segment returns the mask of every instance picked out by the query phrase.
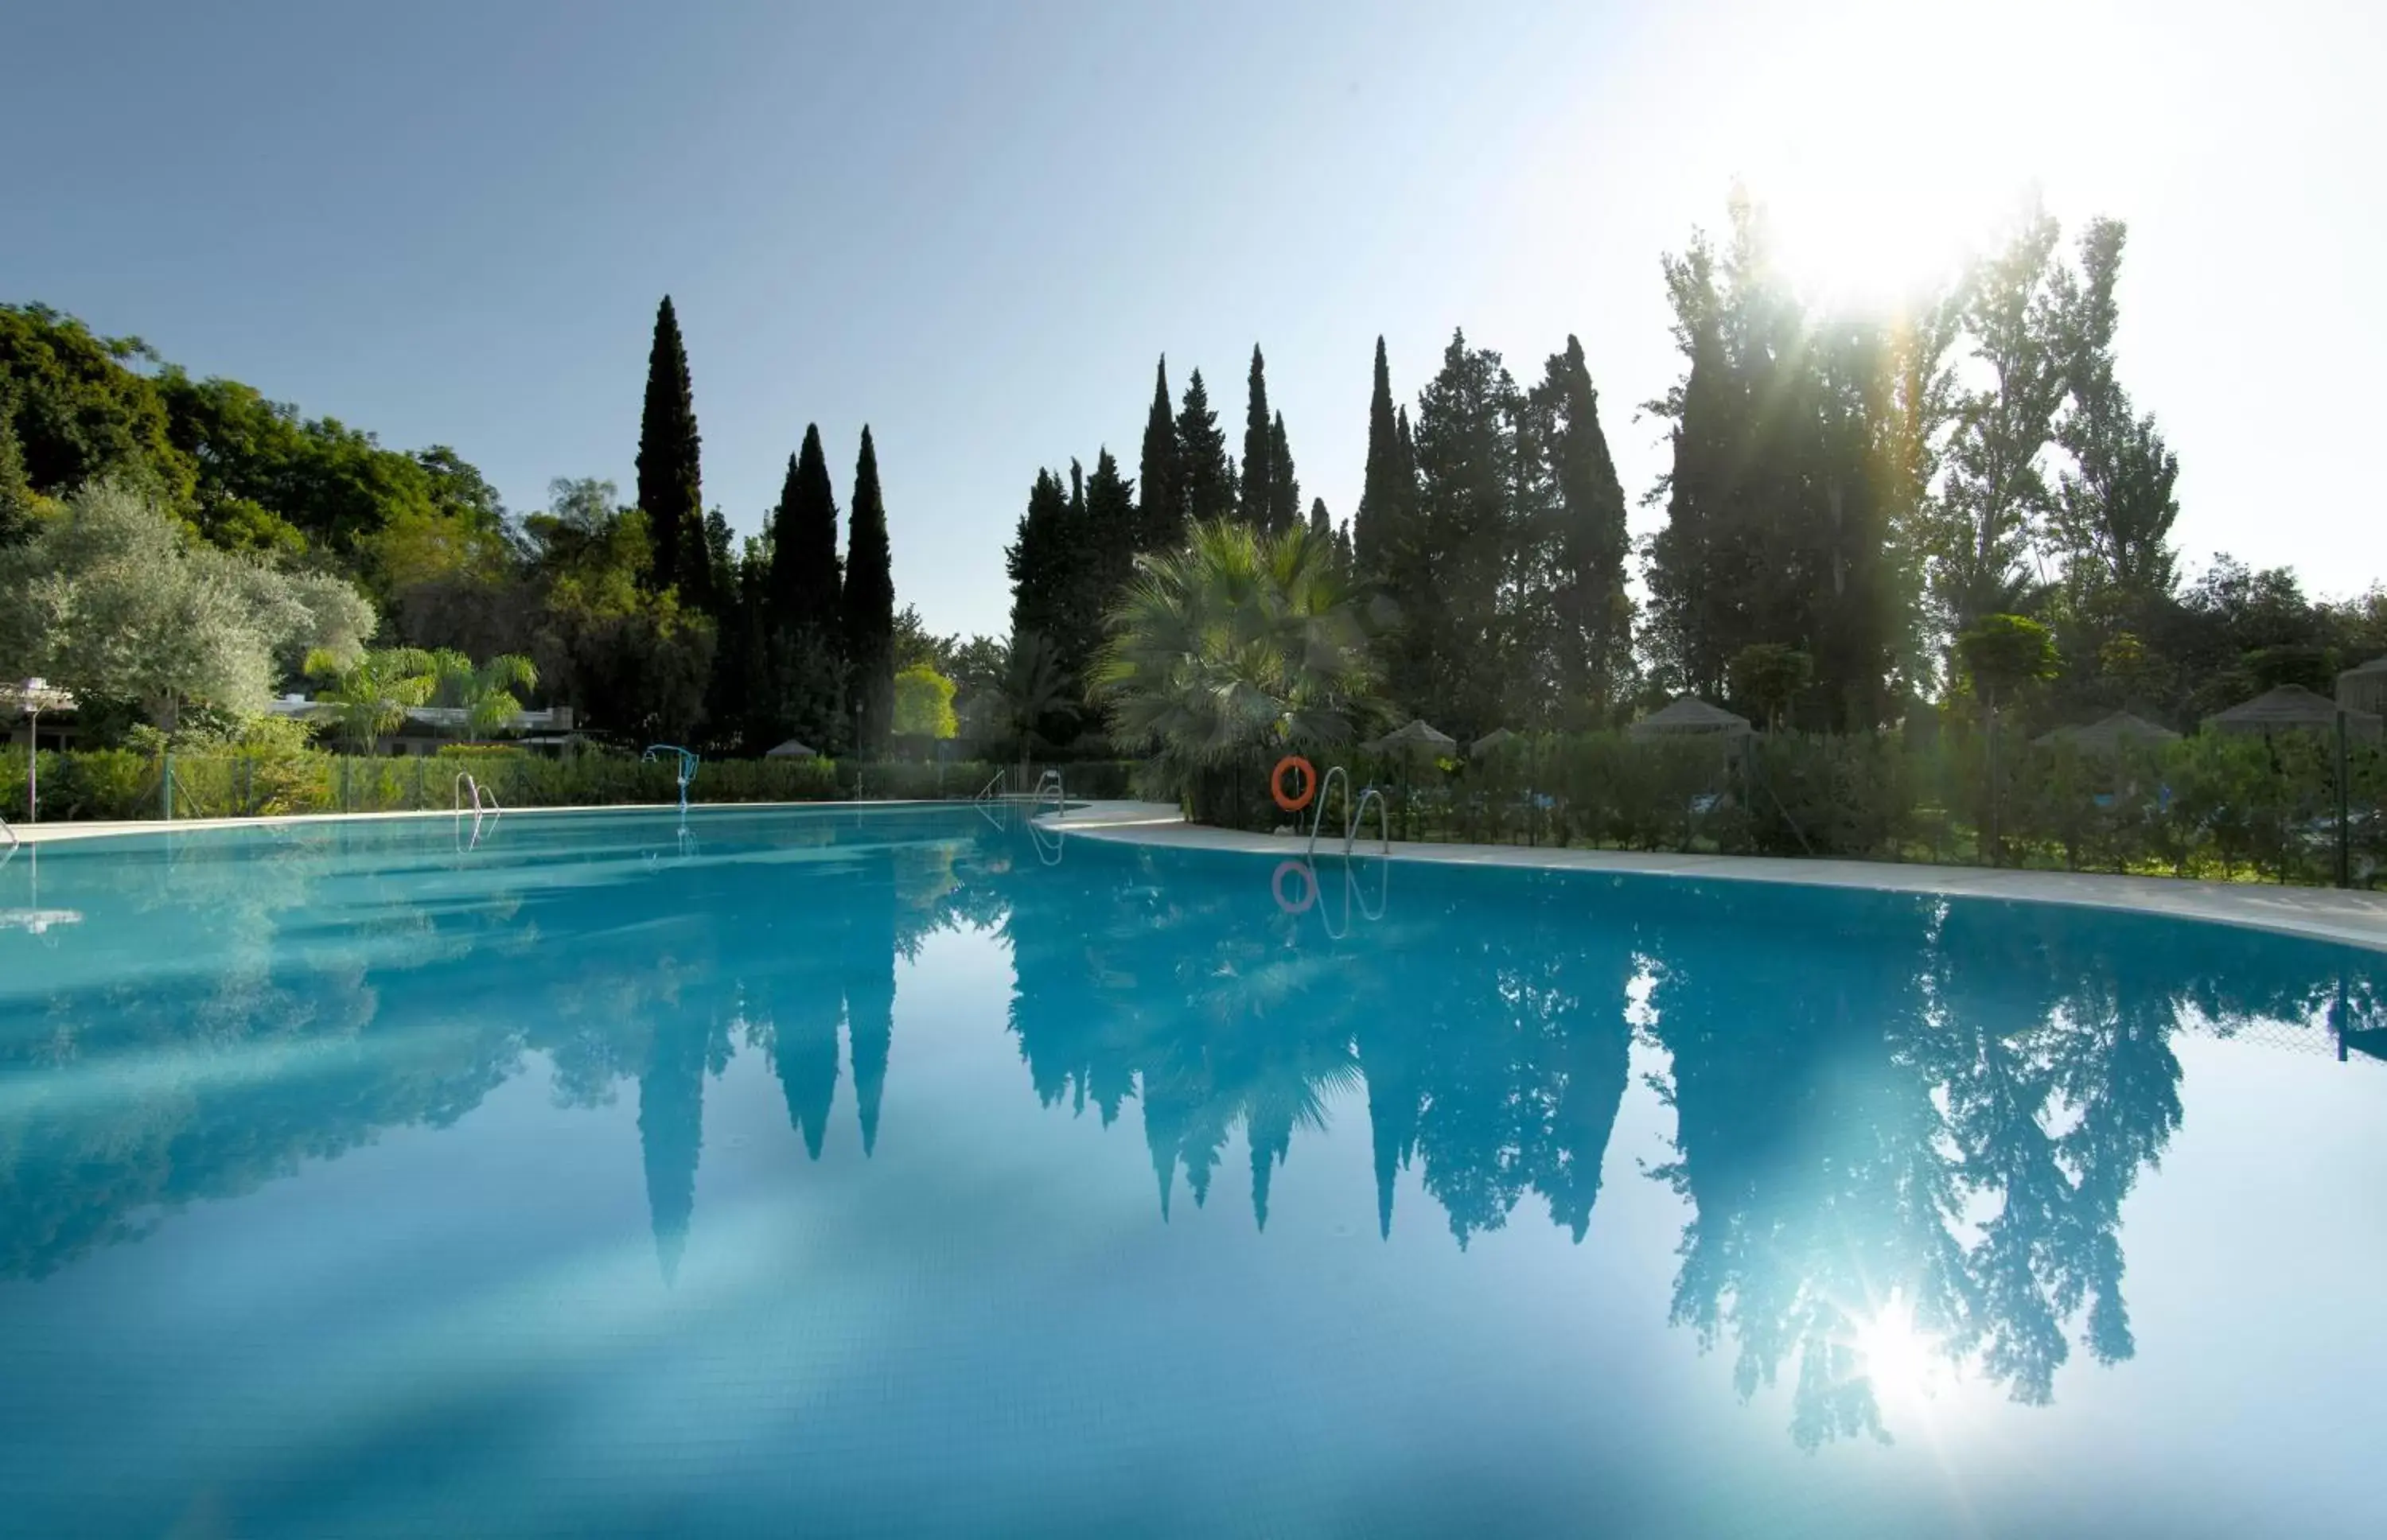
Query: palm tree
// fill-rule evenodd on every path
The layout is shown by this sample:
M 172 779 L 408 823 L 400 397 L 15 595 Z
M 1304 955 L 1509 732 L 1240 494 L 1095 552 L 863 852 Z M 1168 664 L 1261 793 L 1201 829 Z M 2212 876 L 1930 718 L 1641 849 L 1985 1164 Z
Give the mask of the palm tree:
M 515 691 L 537 688 L 537 669 L 529 658 L 516 654 L 500 654 L 476 666 L 463 652 L 445 648 L 431 654 L 438 692 L 463 709 L 465 734 L 475 738 L 495 735 L 524 709 Z
M 1258 747 L 1297 751 L 1348 743 L 1373 709 L 1376 680 L 1368 650 L 1359 592 L 1334 556 L 1332 543 L 1303 526 L 1267 536 L 1238 523 L 1197 524 L 1183 550 L 1138 558 L 1138 573 L 1108 616 L 1109 637 L 1093 664 L 1092 694 L 1108 709 L 1116 736 L 1156 744 L 1158 761 L 1181 790 L 1194 787 L 1201 775 Z
M 312 650 L 304 662 L 307 674 L 328 682 L 318 699 L 335 707 L 340 735 L 366 753 L 373 751 L 381 738 L 403 726 L 408 709 L 427 703 L 438 681 L 438 667 L 433 654 L 416 647 L 370 650 L 348 663 L 324 648 Z
M 1038 738 L 1038 726 L 1055 714 L 1073 712 L 1067 675 L 1062 672 L 1057 647 L 1043 634 L 1030 631 L 1018 634 L 1006 650 L 1002 682 L 997 691 L 1003 726 L 1017 741 L 1024 766 Z

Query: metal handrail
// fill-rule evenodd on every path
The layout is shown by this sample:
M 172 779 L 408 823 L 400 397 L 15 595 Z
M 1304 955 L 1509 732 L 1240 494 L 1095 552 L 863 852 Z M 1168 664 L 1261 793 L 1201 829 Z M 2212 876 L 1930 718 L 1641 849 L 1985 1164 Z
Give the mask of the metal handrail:
M 1055 818 L 1066 820 L 1067 799 L 1061 772 L 1056 768 L 1047 768 L 1040 777 L 1033 794 L 1033 808 L 1040 813 L 1049 785 L 1056 805 Z
M 1372 801 L 1379 812 L 1383 854 L 1389 855 L 1390 839 L 1388 805 L 1379 789 L 1371 786 L 1362 789 L 1346 830 L 1344 853 L 1347 857 L 1351 852 L 1364 818 L 1366 808 Z
M 1349 777 L 1344 766 L 1337 764 L 1329 767 L 1321 780 L 1313 805 L 1313 818 L 1306 854 L 1314 857 L 1318 835 L 1325 812 L 1328 792 L 1337 776 L 1343 777 L 1346 805 L 1351 795 Z M 1346 838 L 1350 827 L 1346 821 Z
M 701 764 L 701 755 L 680 745 L 657 743 L 649 745 L 641 756 L 641 762 L 651 760 L 665 751 L 677 755 L 677 788 L 680 809 L 685 812 L 688 806 L 688 794 Z
M 24 842 L 5 816 L 0 814 L 0 834 L 5 834 L 9 841 L 9 847 L 12 854 L 18 846 Z
M 1008 771 L 999 768 L 985 785 L 973 797 L 973 802 L 982 803 L 997 800 Z
M 451 811 L 460 814 L 463 810 L 468 789 L 471 802 L 476 814 L 480 805 L 480 794 L 477 782 L 469 772 L 461 771 L 456 774 L 451 788 Z

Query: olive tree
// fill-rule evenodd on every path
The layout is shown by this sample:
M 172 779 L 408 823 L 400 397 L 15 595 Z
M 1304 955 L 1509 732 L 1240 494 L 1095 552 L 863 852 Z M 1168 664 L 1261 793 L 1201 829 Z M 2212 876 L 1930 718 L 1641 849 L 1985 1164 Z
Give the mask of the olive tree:
M 263 713 L 278 678 L 309 652 L 353 656 L 375 624 L 372 606 L 354 587 L 329 574 L 284 573 L 207 545 L 172 514 L 130 486 L 108 481 L 81 488 L 27 540 L 0 553 L 0 676 L 41 675 L 85 699 L 136 701 L 158 728 L 171 732 L 186 705 L 199 704 L 242 717 Z

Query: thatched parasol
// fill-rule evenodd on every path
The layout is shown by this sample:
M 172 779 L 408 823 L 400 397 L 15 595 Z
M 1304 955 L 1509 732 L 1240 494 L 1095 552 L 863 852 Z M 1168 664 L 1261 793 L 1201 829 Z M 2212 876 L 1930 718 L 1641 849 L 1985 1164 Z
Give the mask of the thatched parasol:
M 815 750 L 797 739 L 791 738 L 766 751 L 764 758 L 799 758 L 807 759 L 819 757 Z
M 1495 729 L 1475 740 L 1469 748 L 1471 757 L 1483 757 L 1521 740 L 1521 735 L 1508 728 L 1502 727 Z
M 2387 715 L 2387 656 L 2382 656 L 2339 674 L 2334 695 L 2337 702 L 2352 711 Z
M 2086 752 L 2111 753 L 2129 744 L 2156 745 L 2179 740 L 2179 733 L 2126 711 L 2117 711 L 2092 724 L 2060 726 L 2035 740 L 2040 746 L 2066 745 Z
M 1637 740 L 1664 736 L 1718 735 L 1737 738 L 1749 735 L 1753 729 L 1749 720 L 1686 695 L 1630 726 L 1629 735 Z
M 1413 721 L 1362 746 L 1367 752 L 1385 756 L 1399 754 L 1439 755 L 1458 748 L 1456 739 L 1425 723 L 1421 718 Z
M 2337 702 L 2304 687 L 2291 684 L 2279 687 L 2205 719 L 2204 726 L 2211 730 L 2249 734 L 2264 734 L 2292 730 L 2334 732 L 2341 708 Z M 2346 709 L 2345 726 L 2349 738 L 2376 739 L 2381 736 L 2381 717 L 2374 713 Z

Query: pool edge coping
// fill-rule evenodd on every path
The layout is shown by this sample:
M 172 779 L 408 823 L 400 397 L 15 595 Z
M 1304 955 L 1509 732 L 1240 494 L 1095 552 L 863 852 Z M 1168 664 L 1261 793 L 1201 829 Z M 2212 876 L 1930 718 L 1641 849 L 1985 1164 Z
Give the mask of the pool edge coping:
M 2252 884 L 2099 873 L 2066 873 L 1816 858 L 1583 850 L 1396 840 L 1390 843 L 1389 859 L 1410 863 L 1707 880 L 1742 881 L 2086 907 L 2226 925 L 2387 952 L 2387 892 Z M 1049 813 L 1035 819 L 1040 826 L 1109 842 L 1305 859 L 1306 841 L 1297 837 L 1226 830 L 1188 823 L 1176 809 L 1145 803 L 1099 802 L 1057 821 Z

